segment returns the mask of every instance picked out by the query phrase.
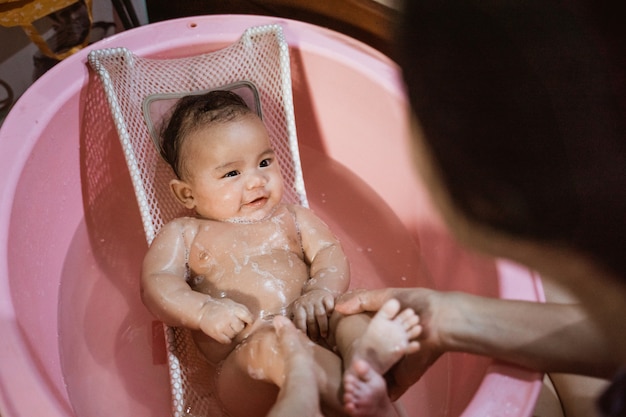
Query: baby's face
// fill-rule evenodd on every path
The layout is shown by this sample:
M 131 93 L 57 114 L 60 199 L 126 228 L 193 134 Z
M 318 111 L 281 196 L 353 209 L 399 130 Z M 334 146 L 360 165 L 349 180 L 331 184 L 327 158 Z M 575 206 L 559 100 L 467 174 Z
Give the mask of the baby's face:
M 256 115 L 250 114 L 229 122 L 219 123 L 194 132 L 185 140 L 181 155 L 185 160 L 185 167 L 189 177 L 183 179 L 189 184 L 193 194 L 194 208 L 197 214 L 205 218 L 223 221 L 258 221 L 269 217 L 280 202 L 283 194 L 283 182 L 278 162 L 269 142 L 269 136 L 263 123 Z

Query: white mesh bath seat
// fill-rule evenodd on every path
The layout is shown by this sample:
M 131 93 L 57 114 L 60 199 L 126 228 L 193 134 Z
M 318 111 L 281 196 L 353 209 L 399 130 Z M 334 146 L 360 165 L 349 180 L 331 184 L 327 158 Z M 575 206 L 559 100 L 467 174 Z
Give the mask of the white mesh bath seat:
M 174 102 L 183 95 L 217 89 L 230 89 L 241 95 L 262 117 L 267 128 L 285 180 L 285 198 L 288 202 L 308 206 L 300 162 L 293 107 L 289 51 L 280 25 L 267 25 L 247 29 L 237 42 L 223 49 L 189 57 L 173 59 L 152 59 L 139 57 L 124 48 L 94 50 L 89 55 L 89 63 L 100 79 L 124 153 L 139 207 L 147 242 L 150 244 L 161 227 L 171 220 L 185 214 L 169 189 L 168 183 L 174 176 L 172 170 L 163 160 L 155 143 L 157 130 L 161 117 Z M 217 416 L 222 413 L 213 397 L 211 369 L 196 348 L 188 329 L 165 327 L 174 416 Z

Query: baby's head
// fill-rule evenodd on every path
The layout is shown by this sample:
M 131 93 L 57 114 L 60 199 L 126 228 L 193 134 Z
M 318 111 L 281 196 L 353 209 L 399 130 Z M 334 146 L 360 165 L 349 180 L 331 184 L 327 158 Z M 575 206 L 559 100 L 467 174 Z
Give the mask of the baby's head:
M 215 90 L 205 94 L 185 96 L 178 101 L 168 122 L 164 126 L 161 133 L 161 153 L 179 179 L 183 177 L 185 168 L 184 158 L 181 158 L 184 141 L 198 129 L 203 129 L 213 124 L 228 122 L 249 114 L 254 114 L 241 97 L 231 91 Z
M 202 218 L 223 221 L 259 221 L 269 217 L 282 200 L 284 187 L 279 165 L 271 145 L 268 132 L 259 116 L 249 109 L 241 98 L 232 92 L 222 91 L 213 91 L 206 94 L 183 97 L 176 106 L 169 122 L 163 132 L 162 152 L 178 177 L 170 182 L 171 189 L 178 200 L 187 208 L 193 210 Z

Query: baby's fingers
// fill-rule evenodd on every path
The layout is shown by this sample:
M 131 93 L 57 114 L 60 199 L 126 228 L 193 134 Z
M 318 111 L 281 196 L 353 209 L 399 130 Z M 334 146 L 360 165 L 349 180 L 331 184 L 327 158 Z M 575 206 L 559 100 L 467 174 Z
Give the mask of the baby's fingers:
M 237 309 L 234 313 L 237 318 L 243 322 L 245 327 L 245 324 L 252 324 L 254 320 L 254 316 L 252 314 L 245 306 L 241 306 L 241 308 Z
M 229 321 L 220 326 L 218 336 L 216 340 L 221 343 L 231 343 L 236 336 L 240 333 L 247 327 L 248 323 L 241 320 L 236 317 L 232 317 Z
M 327 313 L 327 315 L 330 315 L 334 309 L 335 303 L 335 298 L 329 295 L 329 296 L 323 298 L 323 304 Z
M 294 308 L 293 315 L 294 313 L 293 321 L 296 327 L 300 330 L 306 333 L 307 329 L 307 314 L 305 308 L 302 306 L 298 306 Z
M 217 329 L 207 334 L 221 344 L 227 344 L 231 343 L 233 338 L 235 337 L 237 333 L 233 327 L 236 327 L 236 325 L 234 326 L 230 323 L 226 323 L 222 325 L 215 328 Z
M 328 335 L 328 312 L 327 308 L 328 304 L 324 305 L 321 303 L 315 307 L 315 320 L 317 325 L 317 329 L 315 329 L 319 331 L 319 336 L 325 339 Z
M 230 325 L 230 330 L 232 330 L 232 332 L 231 339 L 241 332 L 249 323 L 247 323 L 241 320 L 234 320 Z

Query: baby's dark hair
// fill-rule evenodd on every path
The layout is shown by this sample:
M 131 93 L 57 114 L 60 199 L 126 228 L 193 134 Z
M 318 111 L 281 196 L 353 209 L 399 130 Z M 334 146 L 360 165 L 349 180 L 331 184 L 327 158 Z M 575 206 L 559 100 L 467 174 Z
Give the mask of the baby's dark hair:
M 180 157 L 180 150 L 185 139 L 198 128 L 205 127 L 211 123 L 221 123 L 231 121 L 241 116 L 253 113 L 240 96 L 230 91 L 220 90 L 214 90 L 205 94 L 185 96 L 178 101 L 167 123 L 164 123 L 161 133 L 161 154 L 171 167 L 178 178 L 182 178 L 184 171 L 184 164 Z

